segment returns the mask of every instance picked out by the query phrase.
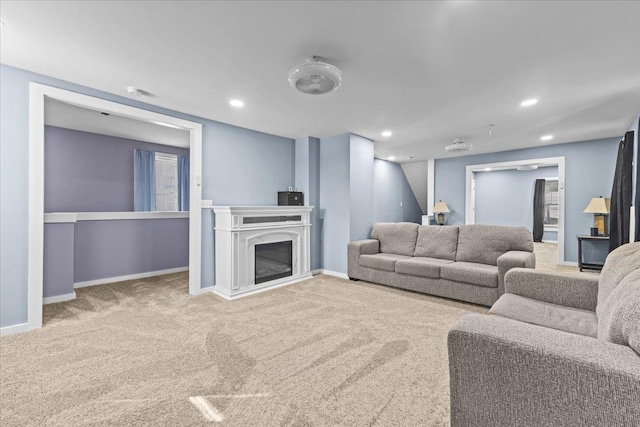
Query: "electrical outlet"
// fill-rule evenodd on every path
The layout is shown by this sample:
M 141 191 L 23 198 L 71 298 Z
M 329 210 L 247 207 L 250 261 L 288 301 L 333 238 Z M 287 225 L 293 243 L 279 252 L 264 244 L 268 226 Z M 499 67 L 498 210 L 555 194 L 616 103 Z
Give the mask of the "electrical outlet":
M 201 200 L 201 207 L 204 208 L 208 208 L 213 207 L 213 204 L 212 200 L 203 200 L 205 199 Z

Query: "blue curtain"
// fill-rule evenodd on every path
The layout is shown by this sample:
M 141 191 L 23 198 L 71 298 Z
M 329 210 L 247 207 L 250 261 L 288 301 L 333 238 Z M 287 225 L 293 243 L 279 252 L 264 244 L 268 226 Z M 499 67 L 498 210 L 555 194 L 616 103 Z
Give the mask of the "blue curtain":
M 189 166 L 188 157 L 179 155 L 178 158 L 178 210 L 183 211 L 189 211 Z
M 156 211 L 156 206 L 155 171 L 155 152 L 146 150 L 134 149 L 134 211 Z

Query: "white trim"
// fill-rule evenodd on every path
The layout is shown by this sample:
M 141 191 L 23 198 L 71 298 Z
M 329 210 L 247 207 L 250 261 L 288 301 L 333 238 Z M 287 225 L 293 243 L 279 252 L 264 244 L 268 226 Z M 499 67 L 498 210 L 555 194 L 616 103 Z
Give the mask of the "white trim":
M 544 240 L 543 238 L 542 243 L 547 243 L 558 244 L 558 243 L 557 239 L 556 241 L 550 240 Z
M 13 325 L 0 328 L 0 337 L 2 337 L 26 332 L 32 330 L 39 328 L 32 326 L 27 323 L 21 323 L 19 324 Z
M 154 219 L 190 218 L 189 212 L 185 211 L 167 212 L 169 211 L 147 212 L 136 211 L 138 212 L 78 212 L 60 213 L 56 212 L 52 213 L 44 213 L 44 223 L 63 223 L 67 222 L 88 221 L 115 220 L 129 220 Z
M 427 215 L 430 219 L 434 217 L 433 208 L 435 204 L 435 159 L 428 159 L 427 162 Z
M 61 295 L 43 298 L 43 304 L 48 304 L 61 302 L 68 301 L 76 299 L 76 294 L 74 290 L 73 292 Z
M 227 295 L 219 289 L 214 286 L 212 290 L 213 293 L 229 301 L 235 300 L 267 291 L 286 286 L 313 278 L 310 272 L 309 274 L 297 278 L 293 280 L 289 280 L 281 283 L 244 292 L 231 295 Z
M 565 210 L 565 157 L 556 157 L 533 159 L 471 165 L 466 165 L 465 206 L 465 224 L 475 224 L 475 196 L 474 173 L 483 171 L 487 168 L 494 170 L 501 170 L 514 169 L 520 166 L 534 164 L 539 165 L 558 166 L 559 195 L 558 241 L 558 263 L 561 264 L 565 261 L 565 232 L 564 228 Z
M 146 272 L 122 276 L 112 277 L 74 283 L 74 289 L 117 282 L 140 279 L 145 278 L 163 275 L 181 272 L 189 271 L 189 267 L 187 266 L 185 267 L 181 267 L 169 269 Z
M 349 277 L 347 274 L 334 271 L 325 269 L 316 269 L 318 270 L 313 270 L 312 274 L 316 275 L 319 274 L 323 274 L 341 278 L 345 279 L 349 279 Z
M 203 288 L 201 288 L 194 294 L 192 295 L 200 295 L 209 293 L 213 293 L 214 287 L 215 286 L 211 285 Z
M 44 195 L 44 120 L 45 98 L 53 99 L 73 105 L 146 122 L 182 129 L 190 133 L 190 204 L 189 227 L 189 293 L 195 296 L 200 288 L 201 272 L 201 214 L 202 124 L 90 96 L 31 82 L 29 96 L 29 209 L 28 240 L 28 280 L 27 329 L 36 329 L 42 327 L 43 279 Z

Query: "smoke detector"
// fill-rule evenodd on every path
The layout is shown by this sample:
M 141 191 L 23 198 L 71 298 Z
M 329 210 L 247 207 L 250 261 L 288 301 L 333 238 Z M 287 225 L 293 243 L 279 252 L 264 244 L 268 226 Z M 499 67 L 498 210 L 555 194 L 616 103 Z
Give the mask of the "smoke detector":
M 144 93 L 144 91 L 140 89 L 133 87 L 127 87 L 126 89 L 129 95 L 135 97 L 139 97 L 143 95 Z
M 471 150 L 473 146 L 470 144 L 458 138 L 459 139 L 455 139 L 453 143 L 445 147 L 445 151 L 455 153 L 459 152 L 463 152 Z
M 315 95 L 319 95 L 334 91 L 338 89 L 342 82 L 342 72 L 336 67 L 323 61 L 325 59 L 316 55 L 307 59 L 305 63 L 292 68 L 287 77 L 292 88 L 305 94 Z

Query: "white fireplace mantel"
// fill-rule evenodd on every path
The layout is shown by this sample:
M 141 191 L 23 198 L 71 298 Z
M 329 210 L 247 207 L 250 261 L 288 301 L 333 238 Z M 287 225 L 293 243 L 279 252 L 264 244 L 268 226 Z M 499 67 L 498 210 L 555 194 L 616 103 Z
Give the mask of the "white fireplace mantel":
M 216 280 L 213 292 L 228 300 L 232 300 L 266 290 L 286 285 L 310 278 L 310 214 L 313 206 L 246 206 L 242 207 L 224 206 L 217 206 L 213 208 L 215 215 L 215 272 Z M 290 276 L 256 284 L 255 275 L 255 247 L 259 244 L 291 241 L 292 251 L 292 267 Z

